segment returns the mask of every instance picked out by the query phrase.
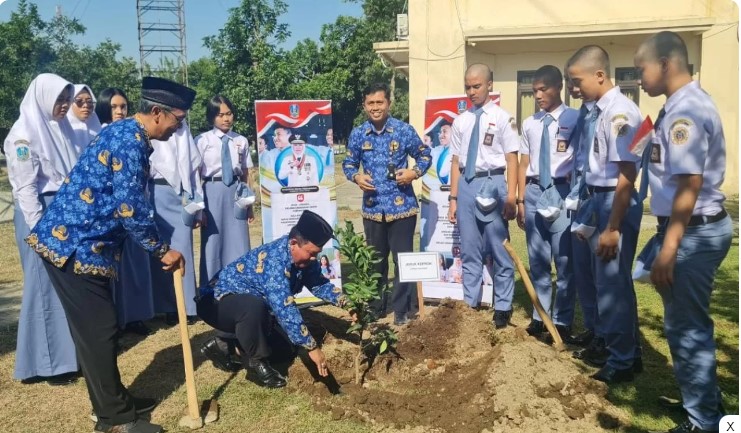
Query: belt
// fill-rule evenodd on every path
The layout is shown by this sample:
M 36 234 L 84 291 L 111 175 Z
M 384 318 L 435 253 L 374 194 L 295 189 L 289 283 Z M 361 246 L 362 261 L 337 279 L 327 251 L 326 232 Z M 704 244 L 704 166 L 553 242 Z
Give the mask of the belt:
M 54 197 L 57 193 L 57 191 L 50 191 L 48 192 L 44 192 L 39 194 L 39 196 L 48 197 Z
M 710 216 L 698 215 L 692 216 L 689 221 L 688 226 L 698 226 L 712 223 L 717 222 L 725 218 L 728 214 L 726 210 L 722 209 L 720 212 L 715 215 Z M 665 225 L 668 221 L 670 217 L 664 216 L 658 216 L 657 218 L 659 225 Z
M 498 168 L 496 169 L 492 169 L 485 171 L 478 171 L 474 174 L 476 178 L 488 177 L 494 175 L 502 175 L 506 172 L 504 168 Z M 465 168 L 460 168 L 459 166 L 459 170 L 461 174 L 464 174 Z
M 616 186 L 594 186 L 588 185 L 587 187 L 590 194 L 598 193 L 613 192 L 616 190 Z
M 162 178 L 157 178 L 152 180 L 155 185 L 169 185 L 169 184 L 166 179 Z
M 205 182 L 219 182 L 223 180 L 224 179 L 220 176 L 214 176 L 210 177 L 204 177 L 203 180 Z
M 552 178 L 552 182 L 554 185 L 567 184 L 569 183 L 569 180 L 565 177 L 560 177 L 556 178 Z M 539 179 L 538 177 L 532 176 L 527 176 L 526 179 L 526 183 L 529 184 L 535 184 L 540 186 Z

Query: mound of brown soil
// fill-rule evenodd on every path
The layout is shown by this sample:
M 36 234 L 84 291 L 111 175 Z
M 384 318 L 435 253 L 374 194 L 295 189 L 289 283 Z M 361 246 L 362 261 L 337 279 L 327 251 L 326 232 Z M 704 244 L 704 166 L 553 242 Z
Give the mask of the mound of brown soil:
M 323 349 L 331 366 L 335 386 L 327 386 L 327 381 L 317 381 L 303 364 L 295 363 L 289 371 L 289 387 L 311 395 L 316 409 L 330 413 L 334 419 L 351 418 L 371 424 L 379 431 L 438 432 L 595 432 L 622 430 L 628 417 L 605 400 L 606 386 L 589 378 L 571 358 L 569 352 L 560 353 L 527 335 L 522 328 L 512 327 L 502 330 L 494 330 L 488 313 L 473 311 L 461 302 L 445 301 L 423 320 L 417 320 L 400 330 L 396 355 L 378 356 L 366 370 L 363 386 L 355 385 L 353 361 L 358 346 L 352 341 L 346 341 L 339 331 L 347 324 L 325 315 L 311 315 L 307 319 L 313 332 L 326 333 Z M 332 394 L 338 386 L 341 392 Z

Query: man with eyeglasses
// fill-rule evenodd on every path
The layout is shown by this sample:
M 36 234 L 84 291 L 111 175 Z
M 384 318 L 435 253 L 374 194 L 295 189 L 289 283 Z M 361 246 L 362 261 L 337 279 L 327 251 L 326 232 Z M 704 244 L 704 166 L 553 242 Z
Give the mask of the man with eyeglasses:
M 132 118 L 113 123 L 104 129 L 83 152 L 58 192 L 57 197 L 25 240 L 44 260 L 44 264 L 65 311 L 94 412 L 98 418 L 94 432 L 158 433 L 163 428 L 142 419 L 138 415 L 152 410 L 156 404 L 154 399 L 133 398 L 121 382 L 117 361 L 117 317 L 110 290 L 110 279 L 116 277 L 123 241 L 128 235 L 151 254 L 160 259 L 162 269 L 169 271 L 183 270 L 185 265 L 182 254 L 163 242 L 154 220 L 152 208 L 145 196 L 150 154 L 154 151 L 152 140 L 167 140 L 177 129 L 194 99 L 196 91 L 165 79 L 145 77 L 142 84 L 142 102 L 138 113 Z

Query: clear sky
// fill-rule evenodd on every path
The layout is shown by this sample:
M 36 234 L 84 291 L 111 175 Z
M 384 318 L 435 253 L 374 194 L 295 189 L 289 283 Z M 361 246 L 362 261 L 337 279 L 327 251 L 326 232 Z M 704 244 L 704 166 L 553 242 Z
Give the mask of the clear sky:
M 45 21 L 52 18 L 58 5 L 65 16 L 77 18 L 87 29 L 84 37 L 75 39 L 76 43 L 94 46 L 106 38 L 120 44 L 122 48 L 121 54 L 132 57 L 138 62 L 139 54 L 136 0 L 32 0 L 28 2 L 37 4 L 42 17 Z M 322 25 L 334 22 L 338 15 L 362 16 L 362 9 L 360 3 L 347 3 L 342 0 L 285 0 L 288 5 L 288 10 L 281 18 L 281 22 L 289 25 L 291 36 L 281 47 L 291 49 L 300 40 L 310 38 L 318 41 Z M 185 14 L 187 54 L 189 62 L 208 55 L 207 51 L 203 46 L 203 37 L 216 35 L 226 21 L 229 9 L 238 5 L 240 0 L 185 0 Z M 7 21 L 12 11 L 17 10 L 18 0 L 0 0 L 0 21 Z M 154 39 L 155 43 L 170 43 L 170 37 L 164 37 L 160 40 Z

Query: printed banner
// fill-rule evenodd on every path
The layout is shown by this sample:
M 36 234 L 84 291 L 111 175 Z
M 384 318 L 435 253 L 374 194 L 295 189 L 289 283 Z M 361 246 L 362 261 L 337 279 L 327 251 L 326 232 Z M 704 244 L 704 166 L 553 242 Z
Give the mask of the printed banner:
M 452 123 L 457 116 L 470 108 L 470 101 L 466 95 L 428 98 L 425 105 L 425 126 L 423 140 L 431 148 L 432 166 L 422 178 L 420 244 L 421 251 L 439 252 L 440 282 L 422 282 L 424 297 L 463 299 L 462 276 L 462 265 L 460 257 L 460 237 L 457 226 L 449 222 L 447 217 L 449 206 L 448 199 L 450 188 L 451 155 L 449 147 Z M 493 297 L 493 288 L 491 274 L 491 267 L 482 263 L 484 274 L 484 288 L 481 302 L 491 304 Z M 500 104 L 500 92 L 494 92 L 489 94 L 496 104 Z
M 307 100 L 277 101 L 259 100 L 255 102 L 263 233 L 263 242 L 270 242 L 288 233 L 305 209 L 321 215 L 333 228 L 337 221 L 334 156 L 333 149 L 331 100 Z M 339 252 L 330 240 L 319 255 L 322 272 L 337 286 L 341 285 L 341 273 Z M 291 135 L 297 136 L 303 143 L 289 143 Z M 305 289 L 302 295 L 311 295 Z

